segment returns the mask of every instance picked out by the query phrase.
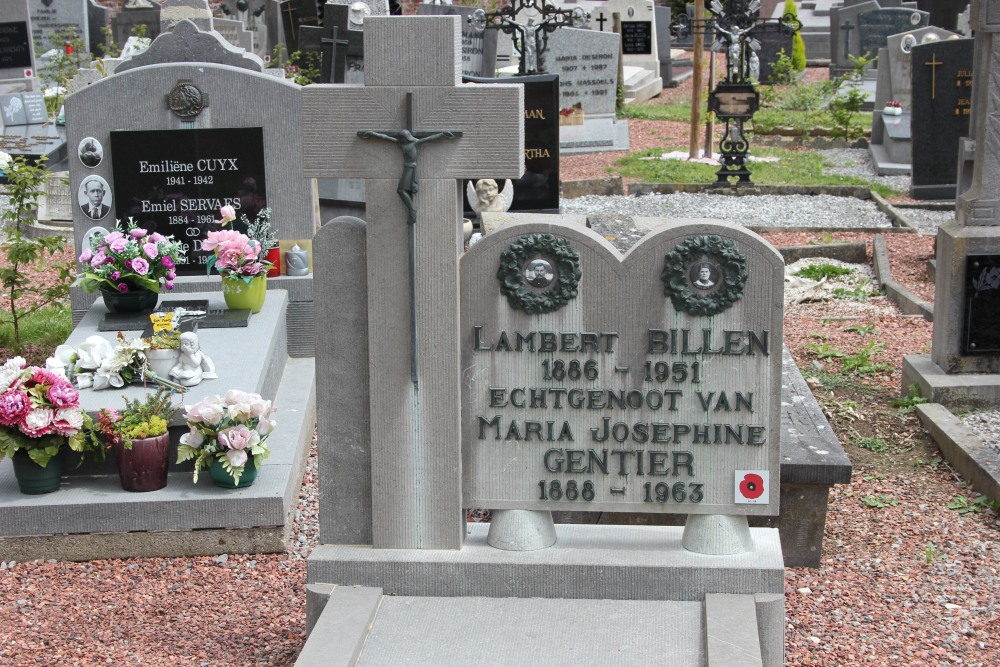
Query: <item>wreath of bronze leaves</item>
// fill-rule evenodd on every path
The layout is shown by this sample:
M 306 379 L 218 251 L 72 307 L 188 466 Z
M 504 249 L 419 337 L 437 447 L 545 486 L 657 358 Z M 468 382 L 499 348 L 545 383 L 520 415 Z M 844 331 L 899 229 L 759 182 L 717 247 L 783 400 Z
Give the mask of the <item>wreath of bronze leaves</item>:
M 541 314 L 557 311 L 578 295 L 578 287 L 581 274 L 579 254 L 572 248 L 566 239 L 549 234 L 530 234 L 518 238 L 501 254 L 497 277 L 501 284 L 501 293 L 506 296 L 511 307 L 532 314 Z M 550 261 L 556 270 L 556 280 L 545 291 L 540 291 L 526 284 L 523 273 L 524 266 L 532 260 L 541 258 Z
M 724 311 L 742 297 L 747 275 L 745 259 L 731 240 L 715 235 L 690 237 L 665 256 L 661 278 L 665 287 L 664 292 L 671 300 L 676 310 L 695 315 L 713 315 Z M 722 284 L 712 293 L 703 295 L 695 294 L 690 287 L 689 269 L 693 263 L 705 259 L 712 261 L 720 268 Z

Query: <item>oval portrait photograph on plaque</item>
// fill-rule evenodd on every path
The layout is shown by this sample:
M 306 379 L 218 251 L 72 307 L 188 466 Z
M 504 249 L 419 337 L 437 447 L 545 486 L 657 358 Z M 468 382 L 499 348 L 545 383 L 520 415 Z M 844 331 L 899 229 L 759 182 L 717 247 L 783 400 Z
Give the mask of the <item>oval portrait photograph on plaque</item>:
M 86 137 L 78 144 L 78 156 L 82 164 L 89 168 L 95 168 L 102 162 L 104 155 L 104 149 L 101 143 L 96 139 L 92 137 Z
M 112 197 L 109 185 L 105 179 L 99 176 L 88 176 L 82 181 L 78 191 L 78 203 L 85 216 L 93 220 L 98 220 L 107 216 L 111 209 Z

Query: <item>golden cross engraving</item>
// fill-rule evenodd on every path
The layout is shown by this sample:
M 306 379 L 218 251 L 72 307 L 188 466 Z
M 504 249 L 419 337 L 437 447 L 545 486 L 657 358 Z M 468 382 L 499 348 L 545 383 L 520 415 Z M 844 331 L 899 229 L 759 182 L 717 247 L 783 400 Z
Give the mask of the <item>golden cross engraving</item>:
M 933 53 L 931 61 L 923 63 L 932 67 L 932 92 L 931 99 L 936 99 L 936 68 L 938 65 L 942 65 L 945 63 L 937 61 L 936 57 L 936 53 Z

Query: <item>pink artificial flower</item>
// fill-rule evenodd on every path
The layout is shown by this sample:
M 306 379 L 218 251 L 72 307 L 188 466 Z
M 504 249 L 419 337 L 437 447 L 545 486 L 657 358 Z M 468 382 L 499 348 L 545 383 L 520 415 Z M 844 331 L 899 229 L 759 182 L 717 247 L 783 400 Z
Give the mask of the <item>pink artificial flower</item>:
M 127 293 L 129 289 L 128 285 L 124 283 L 119 283 L 117 287 L 118 291 L 121 293 Z
M 166 274 L 166 278 L 169 280 L 174 280 L 172 279 L 176 278 L 176 274 L 173 270 L 169 270 Z
M 189 432 L 180 436 L 180 443 L 196 449 L 201 447 L 205 441 L 204 435 L 195 427 L 191 426 Z
M 118 253 L 124 252 L 128 245 L 128 242 L 123 238 L 119 238 L 109 243 L 109 246 L 112 251 Z
M 226 456 L 229 460 L 232 467 L 243 467 L 249 458 L 244 450 L 239 450 L 231 449 L 226 452 Z
M 225 225 L 234 220 L 235 220 L 236 216 L 235 210 L 233 206 L 228 205 L 220 208 L 220 213 L 222 220 L 218 221 L 220 224 Z
M 174 289 L 174 285 L 173 281 L 167 280 L 164 284 L 165 289 L 170 290 Z
M 149 271 L 149 263 L 144 259 L 140 258 L 131 259 L 132 264 L 131 267 L 134 272 L 141 276 L 145 276 Z
M 223 230 L 219 231 L 211 231 L 207 233 L 206 238 L 202 244 L 202 249 L 206 251 L 213 251 L 220 246 L 225 246 L 235 243 L 241 245 L 245 245 L 248 240 L 246 236 L 234 230 Z
M 62 408 L 55 411 L 52 424 L 56 434 L 66 437 L 72 436 L 82 429 L 83 425 L 83 417 L 82 412 L 78 407 Z
M 110 245 L 114 242 L 120 240 L 126 240 L 122 232 L 116 230 L 108 233 L 104 238 L 104 243 Z
M 13 389 L 11 389 L 0 395 L 0 425 L 7 426 L 12 426 L 18 423 L 23 416 L 30 410 L 30 403 L 26 393 Z
M 90 262 L 91 266 L 95 268 L 102 266 L 107 258 L 103 251 L 99 251 L 95 254 L 94 254 Z
M 49 386 L 58 383 L 64 379 L 41 367 L 31 367 L 32 373 L 29 379 L 30 382 L 37 385 L 44 385 Z
M 218 403 L 208 400 L 204 400 L 188 408 L 185 417 L 186 421 L 191 422 L 201 422 L 210 426 L 214 426 L 220 423 L 224 416 L 223 407 Z
M 46 394 L 49 401 L 57 408 L 71 408 L 78 405 L 79 398 L 79 394 L 68 381 L 55 382 L 50 386 Z
M 256 431 L 249 429 L 244 423 L 236 426 L 220 430 L 218 436 L 219 444 L 228 449 L 241 450 L 255 446 L 260 442 L 259 434 Z
M 148 232 L 144 228 L 136 227 L 131 230 L 130 234 L 133 239 L 140 239 L 146 236 Z
M 156 232 L 155 232 L 149 236 L 151 242 L 158 243 L 166 239 L 160 234 Z
M 121 273 L 118 271 L 114 271 L 109 276 L 111 280 L 117 280 L 121 277 Z
M 89 263 L 93 257 L 93 252 L 90 248 L 84 250 L 82 254 L 80 255 L 79 260 L 82 263 Z
M 161 257 L 161 263 L 165 268 L 170 269 L 176 268 L 172 259 L 168 256 Z
M 148 242 L 143 245 L 142 249 L 144 253 L 148 258 L 153 259 L 158 255 L 159 251 L 158 246 L 154 243 Z
M 18 427 L 24 435 L 33 438 L 41 437 L 52 432 L 51 428 L 54 416 L 54 411 L 49 408 L 36 408 L 23 415 L 18 423 Z

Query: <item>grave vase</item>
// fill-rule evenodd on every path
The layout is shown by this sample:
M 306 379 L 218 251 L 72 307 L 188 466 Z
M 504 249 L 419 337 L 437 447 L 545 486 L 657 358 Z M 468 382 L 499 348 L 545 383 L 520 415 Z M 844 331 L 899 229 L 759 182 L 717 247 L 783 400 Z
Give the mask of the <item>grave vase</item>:
M 266 275 L 260 275 L 255 277 L 248 283 L 241 279 L 228 276 L 222 276 L 222 290 L 228 309 L 250 309 L 252 313 L 258 313 L 263 305 L 266 294 Z
M 152 313 L 158 303 L 159 293 L 142 289 L 132 289 L 123 293 L 109 289 L 101 288 L 101 294 L 106 306 L 111 313 L 126 313 L 147 312 Z
M 209 469 L 210 476 L 214 484 L 219 487 L 228 489 L 245 488 L 251 486 L 255 480 L 258 472 L 253 457 L 249 455 L 238 483 L 234 482 L 234 477 L 226 470 L 218 459 L 214 459 Z
M 150 349 L 143 352 L 146 355 L 148 368 L 159 377 L 164 378 L 169 378 L 169 371 L 178 362 L 180 355 L 180 349 Z
M 57 455 L 51 458 L 47 466 L 41 467 L 24 451 L 18 451 L 12 456 L 12 461 L 15 478 L 22 494 L 33 495 L 39 495 L 53 492 L 59 490 L 62 468 L 62 461 L 61 456 Z
M 133 440 L 131 449 L 127 448 L 121 443 L 116 443 L 113 448 L 122 488 L 127 491 L 136 492 L 150 492 L 166 487 L 170 443 L 169 432 L 161 435 L 149 438 Z

